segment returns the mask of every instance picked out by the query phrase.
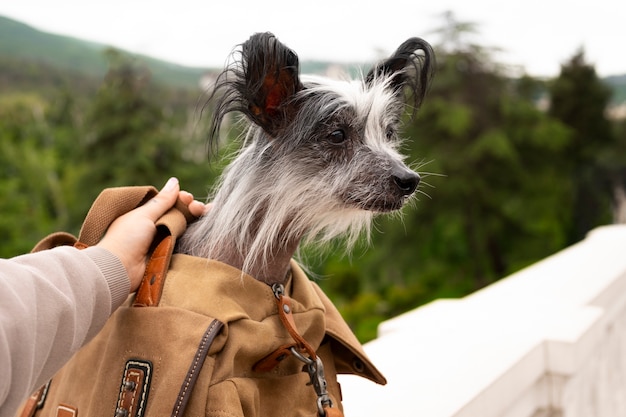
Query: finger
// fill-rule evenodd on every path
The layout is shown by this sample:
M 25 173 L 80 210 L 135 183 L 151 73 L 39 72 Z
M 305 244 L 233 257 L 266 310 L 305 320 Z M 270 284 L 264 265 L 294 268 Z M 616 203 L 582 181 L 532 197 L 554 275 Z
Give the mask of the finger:
M 199 217 L 208 212 L 208 205 L 205 205 L 205 204 L 195 200 L 188 204 L 189 211 L 196 217 Z
M 179 193 L 179 184 L 177 179 L 173 177 L 167 182 L 163 188 L 155 197 L 139 208 L 145 216 L 154 221 L 158 219 L 175 204 L 177 198 Z
M 178 197 L 185 205 L 189 205 L 194 199 L 192 194 L 186 191 L 182 190 L 181 190 Z

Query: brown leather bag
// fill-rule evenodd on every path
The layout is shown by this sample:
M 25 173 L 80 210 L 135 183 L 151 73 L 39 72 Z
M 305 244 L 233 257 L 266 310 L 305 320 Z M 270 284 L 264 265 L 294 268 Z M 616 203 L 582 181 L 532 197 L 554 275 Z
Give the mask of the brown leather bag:
M 124 305 L 114 312 L 101 332 L 77 353 L 47 385 L 35 393 L 24 405 L 21 416 L 82 417 L 202 416 L 215 417 L 342 416 L 341 393 L 336 376 L 340 373 L 357 374 L 384 385 L 385 379 L 369 360 L 357 340 L 334 306 L 317 285 L 309 280 L 296 263 L 292 261 L 292 275 L 287 285 L 271 287 L 229 266 L 216 261 L 172 253 L 176 240 L 184 231 L 189 220 L 184 204 L 179 204 L 158 221 L 158 236 L 140 288 Z M 112 220 L 153 197 L 157 191 L 152 187 L 125 187 L 105 190 L 94 203 L 83 225 L 78 239 L 64 232 L 51 235 L 36 246 L 36 251 L 67 243 L 84 247 L 97 243 Z

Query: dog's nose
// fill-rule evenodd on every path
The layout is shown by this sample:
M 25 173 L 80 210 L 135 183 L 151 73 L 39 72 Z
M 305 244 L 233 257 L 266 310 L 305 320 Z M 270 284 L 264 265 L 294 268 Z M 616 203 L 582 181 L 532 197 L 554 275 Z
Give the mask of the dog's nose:
M 405 169 L 400 172 L 394 173 L 392 177 L 395 184 L 404 196 L 408 196 L 412 194 L 417 188 L 419 184 L 420 180 L 420 175 L 410 170 Z

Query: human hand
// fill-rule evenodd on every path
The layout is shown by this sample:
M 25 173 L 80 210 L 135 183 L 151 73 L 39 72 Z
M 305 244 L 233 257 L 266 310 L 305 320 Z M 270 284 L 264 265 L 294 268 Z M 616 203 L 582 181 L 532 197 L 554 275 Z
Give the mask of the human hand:
M 110 225 L 104 237 L 96 246 L 106 249 L 119 258 L 126 269 L 131 283 L 131 292 L 136 291 L 145 271 L 147 253 L 156 233 L 156 227 L 155 222 L 176 203 L 177 198 L 188 205 L 189 211 L 195 216 L 200 216 L 208 210 L 208 206 L 198 201 L 194 201 L 193 195 L 185 191 L 181 191 L 177 178 L 171 178 L 157 195 L 145 204 L 121 216 Z

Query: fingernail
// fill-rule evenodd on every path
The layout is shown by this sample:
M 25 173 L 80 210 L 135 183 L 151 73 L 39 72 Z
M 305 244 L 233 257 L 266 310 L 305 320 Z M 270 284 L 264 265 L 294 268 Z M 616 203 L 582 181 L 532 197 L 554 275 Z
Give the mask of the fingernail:
M 169 179 L 163 188 L 162 191 L 169 191 L 173 190 L 178 183 L 178 179 L 174 177 L 173 177 Z

